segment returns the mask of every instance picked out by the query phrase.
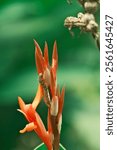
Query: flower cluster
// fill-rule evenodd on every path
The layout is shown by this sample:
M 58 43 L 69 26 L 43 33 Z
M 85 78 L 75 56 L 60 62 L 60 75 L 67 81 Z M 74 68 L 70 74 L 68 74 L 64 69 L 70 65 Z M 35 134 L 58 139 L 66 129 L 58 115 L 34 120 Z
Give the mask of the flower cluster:
M 48 51 L 48 46 L 46 42 L 45 41 L 44 53 L 43 55 L 41 49 L 38 44 L 34 39 L 35 47 L 35 54 L 36 66 L 39 77 L 39 81 L 38 88 L 36 95 L 32 103 L 30 104 L 25 104 L 21 97 L 18 97 L 18 100 L 20 108 L 20 109 L 17 110 L 24 114 L 25 117 L 29 123 L 26 125 L 24 129 L 20 130 L 20 133 L 22 133 L 34 130 L 39 137 L 45 144 L 47 146 L 48 150 L 59 150 L 60 134 L 61 130 L 62 118 L 62 113 L 64 101 L 64 98 L 65 88 L 62 88 L 62 90 L 60 93 L 60 89 L 58 85 L 57 84 L 57 75 L 58 59 L 57 46 L 56 42 L 54 43 L 53 50 L 52 61 L 52 65 L 49 64 Z M 47 122 L 48 126 L 48 130 L 47 131 L 39 115 L 36 111 L 36 109 L 42 99 L 43 98 L 46 105 L 47 105 L 48 111 Z

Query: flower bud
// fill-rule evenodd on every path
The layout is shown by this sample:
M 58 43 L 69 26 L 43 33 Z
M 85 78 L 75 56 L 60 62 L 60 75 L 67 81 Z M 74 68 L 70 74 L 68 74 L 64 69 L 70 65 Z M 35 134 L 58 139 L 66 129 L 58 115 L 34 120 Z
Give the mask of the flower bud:
M 48 68 L 46 68 L 44 72 L 43 77 L 46 82 L 47 86 L 51 85 L 50 84 L 50 72 Z
M 53 116 L 57 116 L 58 112 L 58 98 L 59 97 L 55 96 L 52 98 L 51 107 L 51 115 Z
M 58 129 L 59 135 L 61 131 L 62 119 L 62 115 L 61 115 L 58 122 L 58 127 L 57 125 Z

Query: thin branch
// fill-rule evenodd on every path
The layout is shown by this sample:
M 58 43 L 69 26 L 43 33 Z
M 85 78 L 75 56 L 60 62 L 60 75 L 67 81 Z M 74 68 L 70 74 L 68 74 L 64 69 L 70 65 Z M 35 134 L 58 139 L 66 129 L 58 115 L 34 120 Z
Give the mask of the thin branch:
M 98 0 L 78 0 L 79 2 L 83 7 L 85 11 L 85 13 L 79 12 L 77 15 L 77 17 L 70 16 L 65 19 L 64 22 L 64 26 L 68 28 L 70 31 L 73 28 L 80 28 L 81 31 L 86 32 L 91 32 L 94 39 L 95 39 L 98 49 L 100 50 L 100 33 L 98 31 L 98 24 L 95 20 L 95 18 L 94 14 L 97 10 L 99 6 L 100 1 Z

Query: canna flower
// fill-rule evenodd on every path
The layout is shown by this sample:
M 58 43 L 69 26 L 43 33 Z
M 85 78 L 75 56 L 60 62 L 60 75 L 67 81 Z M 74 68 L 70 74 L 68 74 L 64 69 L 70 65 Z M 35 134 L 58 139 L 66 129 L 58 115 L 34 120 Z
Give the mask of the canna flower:
M 52 65 L 50 65 L 48 55 L 48 46 L 46 42 L 45 41 L 44 53 L 43 55 L 41 49 L 36 41 L 34 41 L 35 45 L 35 55 L 37 71 L 39 76 L 39 80 L 43 90 L 45 102 L 48 107 L 48 131 L 51 136 L 52 144 L 53 142 L 53 147 L 55 150 L 58 149 L 59 145 L 60 135 L 62 120 L 62 113 L 64 101 L 64 98 L 65 88 L 63 88 L 61 94 L 60 93 L 59 85 L 57 88 L 57 77 L 56 72 L 57 74 L 58 60 L 57 46 L 56 42 L 54 42 L 52 60 Z
M 42 91 L 40 87 L 40 84 L 37 91 L 37 93 L 34 100 L 32 104 L 25 104 L 21 97 L 18 97 L 18 101 L 19 103 L 20 109 L 17 110 L 22 113 L 25 117 L 29 123 L 26 125 L 24 129 L 20 130 L 20 133 L 24 133 L 27 132 L 32 131 L 34 130 L 42 141 L 44 142 L 48 149 L 48 150 L 52 150 L 52 142 L 51 142 L 49 133 L 47 132 L 43 123 L 40 117 L 36 111 L 35 108 L 36 108 L 35 105 L 37 100 L 39 101 L 41 99 L 42 95 Z
M 54 42 L 52 58 L 52 65 L 50 65 L 48 55 L 48 46 L 46 42 L 45 41 L 44 53 L 43 55 L 41 49 L 38 44 L 34 39 L 35 47 L 35 57 L 37 72 L 39 76 L 39 84 L 38 88 L 37 93 L 32 103 L 33 104 L 25 104 L 23 100 L 19 97 L 18 96 L 18 100 L 20 108 L 18 111 L 19 111 L 24 114 L 24 115 L 28 121 L 29 122 L 23 130 L 20 130 L 20 133 L 23 133 L 27 131 L 31 131 L 34 130 L 42 141 L 44 142 L 48 149 L 49 150 L 59 150 L 60 134 L 61 130 L 62 118 L 62 113 L 64 101 L 65 88 L 62 88 L 62 90 L 60 94 L 60 89 L 58 85 L 57 84 L 57 77 L 58 59 L 57 46 L 56 42 Z M 48 123 L 48 131 L 46 131 L 45 127 L 40 117 L 36 111 L 36 109 L 40 102 L 43 97 L 44 101 L 48 108 L 47 125 Z

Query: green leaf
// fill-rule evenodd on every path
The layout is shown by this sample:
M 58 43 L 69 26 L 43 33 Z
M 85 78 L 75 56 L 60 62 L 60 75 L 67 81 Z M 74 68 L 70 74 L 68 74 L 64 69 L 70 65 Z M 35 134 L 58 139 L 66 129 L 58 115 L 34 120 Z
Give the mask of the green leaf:
M 43 142 L 42 144 L 41 144 L 34 149 L 35 150 L 47 150 L 47 148 Z M 59 143 L 60 147 L 60 150 L 67 150 L 60 144 Z

